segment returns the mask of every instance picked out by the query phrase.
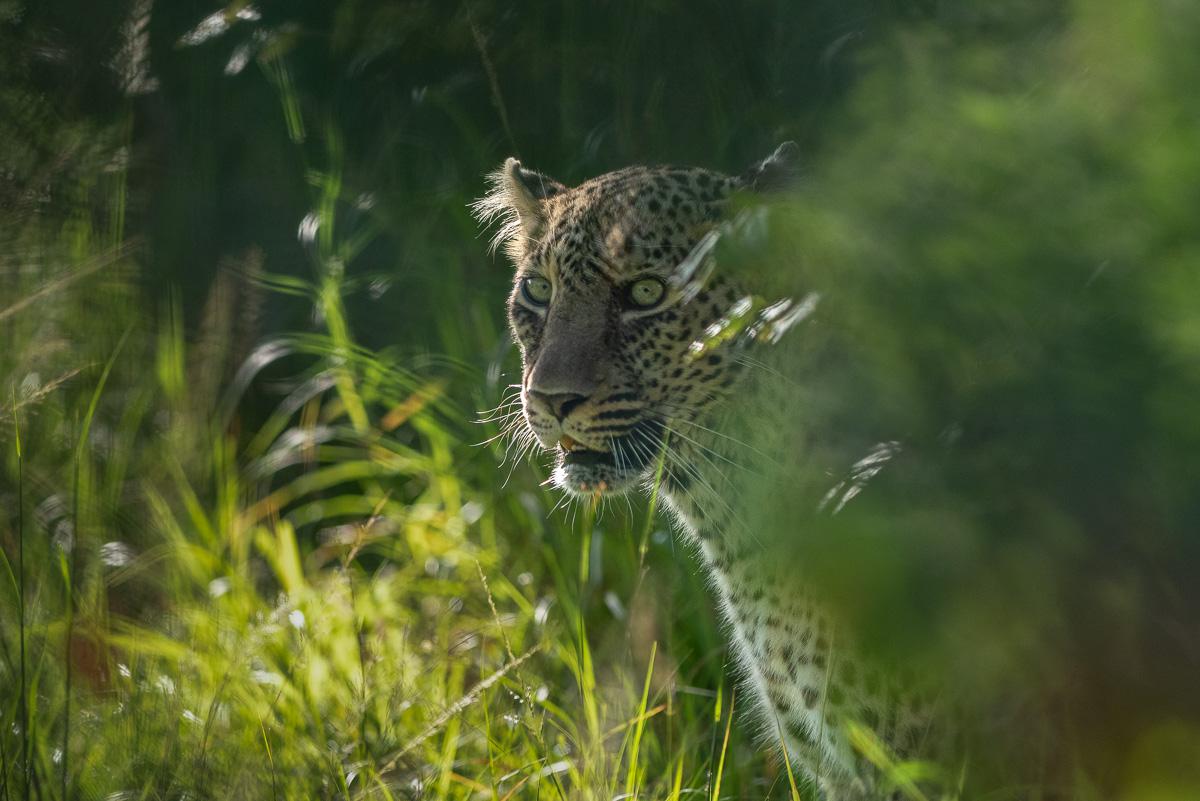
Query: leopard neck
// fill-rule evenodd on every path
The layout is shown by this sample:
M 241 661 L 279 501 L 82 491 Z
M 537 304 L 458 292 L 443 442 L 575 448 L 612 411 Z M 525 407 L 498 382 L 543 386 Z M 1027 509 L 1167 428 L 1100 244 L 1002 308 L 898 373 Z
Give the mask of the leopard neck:
M 663 467 L 661 490 L 685 535 L 698 541 L 706 552 L 744 547 L 754 539 L 746 521 L 738 500 L 744 495 L 744 483 L 751 468 L 738 458 L 736 441 L 718 431 L 716 419 L 702 419 L 698 421 L 675 420 L 669 423 L 666 430 L 667 444 Z
M 779 464 L 772 451 L 780 445 L 776 437 L 780 428 L 769 423 L 786 408 L 775 391 L 774 373 L 766 370 L 745 370 L 733 389 L 733 393 L 702 412 L 671 417 L 663 424 L 666 441 L 661 490 L 684 536 L 699 544 L 710 558 L 744 554 L 751 550 L 763 550 L 760 535 L 753 526 L 753 498 L 762 498 L 763 482 L 777 481 L 781 491 L 785 485 L 772 467 Z

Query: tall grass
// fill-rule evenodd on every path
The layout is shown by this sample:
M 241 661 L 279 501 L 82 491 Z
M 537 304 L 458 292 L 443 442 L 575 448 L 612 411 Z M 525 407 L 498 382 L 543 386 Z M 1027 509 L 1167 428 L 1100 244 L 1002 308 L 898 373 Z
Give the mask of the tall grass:
M 191 347 L 175 329 L 128 328 L 64 427 L 78 433 L 68 478 L 73 501 L 56 524 L 73 539 L 54 542 L 38 522 L 17 517 L 18 540 L 32 544 L 28 558 L 18 551 L 17 581 L 2 599 L 16 621 L 30 603 L 29 632 L 4 628 L 32 645 L 28 681 L 10 683 L 17 716 L 28 703 L 30 723 L 13 728 L 27 754 L 4 763 L 7 786 L 20 787 L 24 770 L 33 796 L 134 797 L 361 797 L 504 798 L 551 790 L 565 797 L 607 798 L 624 791 L 652 798 L 672 782 L 704 783 L 705 762 L 676 756 L 689 741 L 705 742 L 708 700 L 678 693 L 679 674 L 657 681 L 653 640 L 640 687 L 597 673 L 589 621 L 633 606 L 630 596 L 597 597 L 596 571 L 641 559 L 630 542 L 603 536 L 586 509 L 576 520 L 576 541 L 541 542 L 549 575 L 513 571 L 508 564 L 537 569 L 544 556 L 517 559 L 499 531 L 536 532 L 552 501 L 528 489 L 535 476 L 513 477 L 528 506 L 509 504 L 462 479 L 458 460 L 478 458 L 468 445 L 480 434 L 450 420 L 461 411 L 439 396 L 437 377 L 423 378 L 355 345 L 341 325 L 333 278 L 311 287 L 333 332 L 273 339 L 246 362 L 259 370 L 284 357 L 299 368 L 282 405 L 256 429 L 231 438 L 228 423 L 195 410 L 235 408 L 233 402 L 198 404 L 175 384 L 190 371 Z M 159 365 L 156 371 L 129 370 L 132 361 Z M 647 526 L 636 509 L 626 525 Z M 94 433 L 108 429 L 110 439 L 99 447 Z
M 537 488 L 538 474 L 518 463 L 504 489 L 495 463 L 502 446 L 476 447 L 498 429 L 467 422 L 497 400 L 475 371 L 455 362 L 414 370 L 398 352 L 374 352 L 356 343 L 344 301 L 354 259 L 376 233 L 371 219 L 357 227 L 338 218 L 344 203 L 336 130 L 326 126 L 319 165 L 305 167 L 312 190 L 310 279 L 258 271 L 247 256 L 206 305 L 277 291 L 310 303 L 318 329 L 272 337 L 237 361 L 237 314 L 204 313 L 198 330 L 186 336 L 178 299 L 150 316 L 133 301 L 143 250 L 122 240 L 124 180 L 96 208 L 73 207 L 67 223 L 41 216 L 25 221 L 25 234 L 66 224 L 73 237 L 25 253 L 68 271 L 10 304 L 6 374 L 16 380 L 36 362 L 47 320 L 34 314 L 50 300 L 66 334 L 52 361 L 65 377 L 55 386 L 11 386 L 7 419 L 16 467 L 18 510 L 6 532 L 18 545 L 14 580 L 1 596 L 4 645 L 3 791 L 39 798 L 383 798 L 666 797 L 735 786 L 732 762 L 715 781 L 709 774 L 710 697 L 694 686 L 695 667 L 660 657 L 659 637 L 669 644 L 673 604 L 650 594 L 641 581 L 651 561 L 668 567 L 676 555 L 651 511 L 635 505 L 597 521 L 592 508 L 549 513 L 556 500 Z M 278 403 L 264 415 L 241 411 L 241 394 L 270 373 Z M 719 638 L 711 621 L 703 625 L 707 676 L 720 672 Z M 90 264 L 123 265 L 98 285 Z M 288 81 L 278 81 L 284 110 L 298 107 Z M 40 513 L 28 520 L 19 504 L 32 492 Z M 24 480 L 29 453 L 35 453 L 35 482 Z M 93 326 L 70 319 L 79 312 L 98 315 Z M 19 640 L 20 657 L 10 660 L 9 640 Z M 744 743 L 742 763 L 758 761 Z

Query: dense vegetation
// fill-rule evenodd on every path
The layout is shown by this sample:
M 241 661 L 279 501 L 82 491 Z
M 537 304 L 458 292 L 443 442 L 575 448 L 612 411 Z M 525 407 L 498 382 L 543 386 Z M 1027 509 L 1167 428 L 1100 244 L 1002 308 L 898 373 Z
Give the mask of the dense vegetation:
M 742 720 L 719 625 L 693 561 L 650 502 L 560 507 L 538 459 L 507 459 L 498 416 L 518 364 L 501 319 L 508 265 L 490 256 L 466 205 L 483 191 L 483 174 L 511 154 L 568 182 L 637 161 L 694 163 L 737 172 L 787 138 L 801 143 L 804 174 L 789 194 L 745 200 L 717 250 L 720 269 L 743 271 L 763 297 L 811 298 L 814 310 L 787 335 L 774 360 L 796 419 L 791 429 L 749 433 L 789 444 L 795 460 L 767 470 L 754 522 L 765 532 L 810 532 L 795 547 L 882 660 L 914 652 L 980 724 L 968 766 L 940 783 L 961 798 L 1191 799 L 1200 794 L 1200 421 L 1200 103 L 1200 10 L 1186 2 L 639 2 L 535 4 L 353 0 L 249 3 L 18 0 L 0 4 L 0 781 L 0 798 L 812 798 Z M 863 470 L 862 458 L 891 442 L 883 470 Z M 932 767 L 896 765 L 898 779 Z

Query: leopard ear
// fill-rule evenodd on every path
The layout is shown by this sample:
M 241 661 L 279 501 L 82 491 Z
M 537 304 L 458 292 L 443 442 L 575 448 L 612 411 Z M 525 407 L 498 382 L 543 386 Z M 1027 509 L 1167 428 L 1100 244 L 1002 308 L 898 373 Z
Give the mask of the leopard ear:
M 490 188 L 487 194 L 473 203 L 471 207 L 476 217 L 485 226 L 500 223 L 492 242 L 493 249 L 503 244 L 510 257 L 519 261 L 530 240 L 536 239 L 546 221 L 546 201 L 567 189 L 564 185 L 538 172 L 524 168 L 518 160 L 510 157 L 501 168 L 488 176 Z
M 793 141 L 786 141 L 778 146 L 770 156 L 753 165 L 738 178 L 745 188 L 757 191 L 770 191 L 786 188 L 794 181 L 798 173 L 799 146 Z

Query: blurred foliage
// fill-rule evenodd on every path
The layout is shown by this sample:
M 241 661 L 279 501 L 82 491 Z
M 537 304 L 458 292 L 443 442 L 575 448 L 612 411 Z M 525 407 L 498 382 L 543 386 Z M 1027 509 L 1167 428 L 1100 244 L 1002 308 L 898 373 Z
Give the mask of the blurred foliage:
M 768 357 L 794 417 L 785 428 L 745 433 L 793 454 L 747 502 L 763 532 L 812 534 L 787 543 L 882 659 L 914 654 L 977 723 L 966 797 L 1191 799 L 1200 788 L 1200 597 L 1200 482 L 1199 149 L 1200 16 L 1188 2 L 600 2 L 193 2 L 0 2 L 0 560 L 0 796 L 6 798 L 436 798 L 791 797 L 786 773 L 735 718 L 721 635 L 694 564 L 644 503 L 557 511 L 537 465 L 504 463 L 496 419 L 516 363 L 500 314 L 509 272 L 490 259 L 466 208 L 488 171 L 509 154 L 569 182 L 633 162 L 698 163 L 735 172 L 789 138 L 807 153 L 798 189 L 765 205 L 753 198 L 720 242 L 720 269 L 741 271 L 761 296 L 809 298 L 816 306 Z
M 837 143 L 814 165 L 805 187 L 770 213 L 766 226 L 745 226 L 726 263 L 744 262 L 758 284 L 821 298 L 788 354 L 793 462 L 780 472 L 792 493 L 765 481 L 750 524 L 779 534 L 873 647 L 892 660 L 914 653 L 978 725 L 973 771 L 985 787 L 1024 775 L 1029 764 L 1051 786 L 1067 786 L 1083 771 L 1108 795 L 1128 781 L 1129 755 L 1172 730 L 1192 751 L 1171 774 L 1196 763 L 1200 716 L 1200 599 L 1194 574 L 1200 562 L 1200 426 L 1189 411 L 1200 394 L 1200 343 L 1193 337 L 1198 318 L 1200 163 L 1194 147 L 1200 116 L 1186 89 L 1200 73 L 1193 43 L 1200 24 L 1196 8 L 1083 3 L 1061 30 L 963 46 L 936 25 L 913 26 L 873 53 L 880 68 L 864 80 L 841 116 L 857 134 Z M 781 435 L 773 426 L 757 435 L 764 449 Z

